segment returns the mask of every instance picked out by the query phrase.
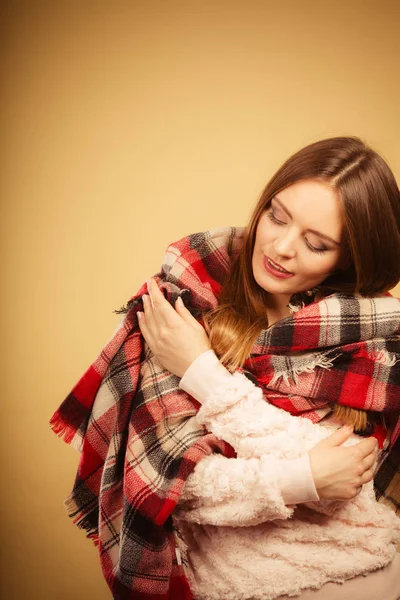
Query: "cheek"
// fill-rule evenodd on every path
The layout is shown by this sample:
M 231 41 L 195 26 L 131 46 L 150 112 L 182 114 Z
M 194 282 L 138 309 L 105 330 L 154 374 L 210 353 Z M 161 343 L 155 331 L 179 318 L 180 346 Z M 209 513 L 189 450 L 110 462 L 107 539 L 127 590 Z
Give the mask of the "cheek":
M 267 217 L 262 217 L 260 221 L 257 229 L 255 241 L 255 245 L 259 248 L 263 246 L 270 241 L 272 235 L 271 226 L 272 225 Z
M 331 273 L 335 270 L 338 264 L 338 257 L 331 258 L 317 256 L 313 256 L 305 263 L 303 273 L 306 278 L 323 280 Z

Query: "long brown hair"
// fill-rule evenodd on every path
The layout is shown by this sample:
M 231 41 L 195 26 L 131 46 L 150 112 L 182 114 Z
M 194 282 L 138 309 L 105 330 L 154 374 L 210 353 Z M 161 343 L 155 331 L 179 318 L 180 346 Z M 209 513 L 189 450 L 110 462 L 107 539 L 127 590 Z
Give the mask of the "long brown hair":
M 288 186 L 302 180 L 314 179 L 326 182 L 339 196 L 344 220 L 345 240 L 349 257 L 349 266 L 330 275 L 319 287 L 323 291 L 339 291 L 347 293 L 358 293 L 369 297 L 386 292 L 397 284 L 400 279 L 400 192 L 392 172 L 383 158 L 357 137 L 335 137 L 316 142 L 305 147 L 294 154 L 281 166 L 263 190 L 246 229 L 243 247 L 221 289 L 218 307 L 203 316 L 212 346 L 222 362 L 232 370 L 243 364 L 250 354 L 252 346 L 261 329 L 267 327 L 266 304 L 268 293 L 255 282 L 252 270 L 252 257 L 257 227 L 261 216 L 268 207 L 273 197 Z M 355 414 L 349 420 L 354 423 Z

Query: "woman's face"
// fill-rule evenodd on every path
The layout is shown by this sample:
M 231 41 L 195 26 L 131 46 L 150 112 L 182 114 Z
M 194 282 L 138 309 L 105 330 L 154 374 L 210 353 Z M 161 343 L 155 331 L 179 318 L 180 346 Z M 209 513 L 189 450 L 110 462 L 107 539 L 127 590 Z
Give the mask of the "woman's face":
M 260 287 L 285 301 L 294 293 L 305 291 L 316 286 L 338 267 L 343 255 L 342 241 L 343 235 L 343 222 L 340 210 L 340 202 L 336 192 L 323 182 L 309 179 L 295 183 L 277 194 L 261 217 L 257 229 L 252 261 L 253 276 Z

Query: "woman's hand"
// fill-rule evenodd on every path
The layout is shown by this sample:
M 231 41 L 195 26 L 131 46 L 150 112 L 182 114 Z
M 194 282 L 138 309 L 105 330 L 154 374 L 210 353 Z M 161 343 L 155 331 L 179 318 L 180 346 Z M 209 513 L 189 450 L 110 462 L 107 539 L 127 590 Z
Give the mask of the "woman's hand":
M 339 500 L 345 500 L 353 498 L 361 491 L 362 485 L 373 478 L 375 461 L 377 456 L 377 440 L 371 437 L 351 446 L 341 446 L 347 440 L 353 432 L 353 428 L 344 426 L 326 438 L 320 441 L 309 453 L 310 463 L 316 489 L 320 499 Z
M 179 297 L 175 305 L 176 311 L 165 298 L 158 286 L 153 280 L 149 280 L 147 285 L 150 297 L 146 295 L 143 296 L 144 313 L 138 312 L 139 326 L 142 334 L 150 348 L 163 367 L 181 378 L 187 369 L 198 356 L 211 348 L 208 336 L 201 324 L 188 311 Z

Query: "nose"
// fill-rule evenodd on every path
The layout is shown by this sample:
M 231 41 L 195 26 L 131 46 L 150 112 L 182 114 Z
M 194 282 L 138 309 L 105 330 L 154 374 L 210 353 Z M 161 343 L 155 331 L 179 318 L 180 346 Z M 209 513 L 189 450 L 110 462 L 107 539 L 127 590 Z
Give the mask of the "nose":
M 281 233 L 275 240 L 273 245 L 274 249 L 278 256 L 288 258 L 292 258 L 296 255 L 295 242 L 295 238 L 294 234 L 287 230 Z

